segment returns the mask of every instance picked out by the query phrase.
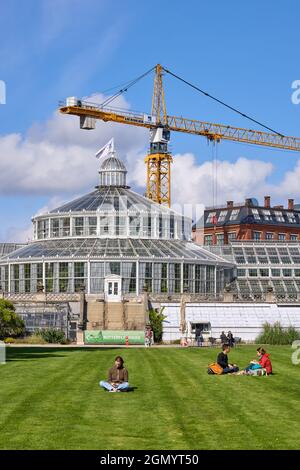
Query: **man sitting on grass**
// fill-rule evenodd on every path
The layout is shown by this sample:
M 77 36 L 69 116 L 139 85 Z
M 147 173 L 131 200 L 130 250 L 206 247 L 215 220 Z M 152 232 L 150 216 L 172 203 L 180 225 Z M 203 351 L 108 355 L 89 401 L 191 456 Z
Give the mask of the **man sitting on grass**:
M 229 364 L 228 361 L 228 355 L 230 351 L 230 346 L 226 343 L 222 345 L 222 352 L 219 353 L 217 358 L 217 362 L 223 369 L 223 374 L 232 373 L 237 373 L 239 369 L 236 364 Z
M 124 368 L 124 359 L 120 356 L 115 357 L 115 365 L 109 369 L 108 374 L 108 381 L 100 381 L 99 385 L 110 392 L 117 392 L 126 391 L 129 389 L 128 376 L 128 372 L 126 368 Z

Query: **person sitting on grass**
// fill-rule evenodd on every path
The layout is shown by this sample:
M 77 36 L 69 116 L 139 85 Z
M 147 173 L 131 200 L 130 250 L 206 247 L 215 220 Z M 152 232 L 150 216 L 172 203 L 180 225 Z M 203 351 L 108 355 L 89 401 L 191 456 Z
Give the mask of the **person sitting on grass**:
M 108 381 L 100 381 L 99 385 L 110 392 L 115 392 L 128 391 L 129 387 L 128 378 L 128 372 L 124 365 L 124 359 L 120 356 L 115 357 L 115 362 L 114 366 L 109 369 L 108 374 Z
M 237 373 L 239 369 L 236 364 L 229 364 L 228 361 L 228 355 L 230 351 L 230 347 L 228 343 L 226 343 L 222 345 L 222 352 L 219 353 L 217 358 L 217 362 L 223 369 L 223 374 L 232 373 Z
M 268 375 L 273 373 L 272 372 L 272 364 L 269 358 L 269 354 L 267 354 L 265 350 L 261 347 L 259 347 L 256 352 L 257 358 L 257 359 L 252 360 L 248 366 L 242 371 L 239 373 L 242 375 L 253 375 L 257 373 L 253 372 L 259 369 L 265 369 L 265 370 Z

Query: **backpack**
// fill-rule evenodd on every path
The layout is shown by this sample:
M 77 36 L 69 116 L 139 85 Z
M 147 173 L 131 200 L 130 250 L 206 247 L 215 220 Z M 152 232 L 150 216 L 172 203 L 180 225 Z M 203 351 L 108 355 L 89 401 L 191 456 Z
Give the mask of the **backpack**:
M 214 363 L 209 364 L 207 372 L 209 373 L 207 374 L 212 374 L 219 375 L 223 374 L 223 369 L 218 363 L 214 362 Z

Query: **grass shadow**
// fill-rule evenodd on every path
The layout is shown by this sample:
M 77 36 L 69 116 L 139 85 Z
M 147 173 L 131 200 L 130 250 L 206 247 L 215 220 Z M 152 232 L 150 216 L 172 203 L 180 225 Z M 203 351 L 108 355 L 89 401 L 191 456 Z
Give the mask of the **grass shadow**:
M 6 361 L 8 362 L 39 359 L 56 358 L 63 358 L 72 353 L 80 351 L 87 352 L 93 352 L 101 350 L 102 351 L 119 349 L 115 347 L 99 348 L 94 348 L 76 347 L 72 348 L 54 347 L 45 347 L 15 347 L 17 348 L 10 347 L 6 349 Z

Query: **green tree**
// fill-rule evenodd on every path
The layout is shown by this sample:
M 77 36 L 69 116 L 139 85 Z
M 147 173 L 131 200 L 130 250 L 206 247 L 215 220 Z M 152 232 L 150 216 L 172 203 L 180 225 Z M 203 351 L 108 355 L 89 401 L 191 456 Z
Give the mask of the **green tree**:
M 7 337 L 15 337 L 24 334 L 25 329 L 25 325 L 22 319 L 15 313 L 15 309 L 13 304 L 9 301 L 4 299 L 0 299 L 0 339 Z
M 153 309 L 149 310 L 149 319 L 151 327 L 153 331 L 154 339 L 155 342 L 161 342 L 162 340 L 163 326 L 163 321 L 164 321 L 166 317 L 163 313 L 164 307 L 159 311 L 155 309 Z

